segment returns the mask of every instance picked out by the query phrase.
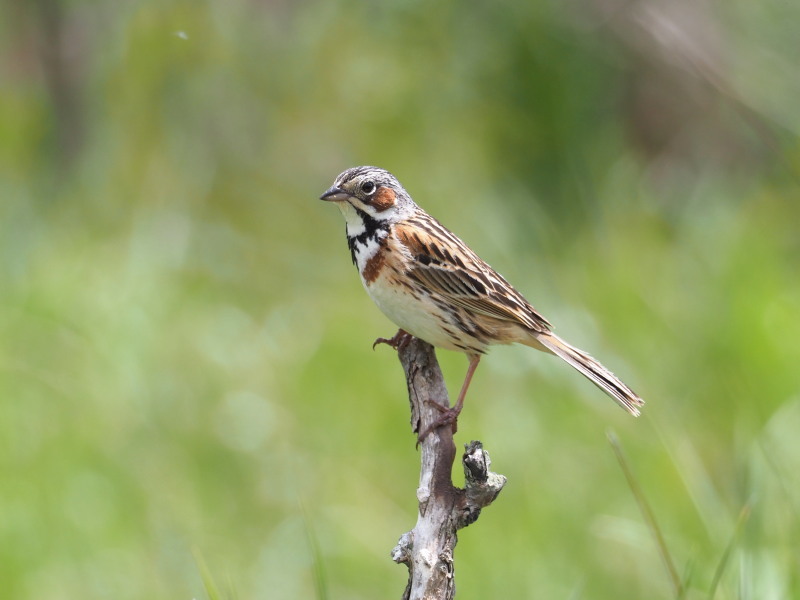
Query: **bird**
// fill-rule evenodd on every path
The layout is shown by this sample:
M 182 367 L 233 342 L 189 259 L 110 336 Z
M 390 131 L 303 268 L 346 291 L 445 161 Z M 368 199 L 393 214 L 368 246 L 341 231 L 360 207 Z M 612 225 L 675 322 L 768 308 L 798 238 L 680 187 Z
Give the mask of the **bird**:
M 394 338 L 377 338 L 374 345 L 384 342 L 398 348 L 414 336 L 436 347 L 463 353 L 470 359 L 466 374 L 454 407 L 442 410 L 442 417 L 419 436 L 420 441 L 434 428 L 451 423 L 454 430 L 470 383 L 481 358 L 492 345 L 519 343 L 559 357 L 606 393 L 633 416 L 639 416 L 644 401 L 629 387 L 593 357 L 568 343 L 553 332 L 551 324 L 501 275 L 483 260 L 458 237 L 416 204 L 395 176 L 385 169 L 372 166 L 357 166 L 341 172 L 319 199 L 337 204 L 345 220 L 347 241 L 352 261 L 357 268 L 364 288 L 381 311 L 400 328 Z

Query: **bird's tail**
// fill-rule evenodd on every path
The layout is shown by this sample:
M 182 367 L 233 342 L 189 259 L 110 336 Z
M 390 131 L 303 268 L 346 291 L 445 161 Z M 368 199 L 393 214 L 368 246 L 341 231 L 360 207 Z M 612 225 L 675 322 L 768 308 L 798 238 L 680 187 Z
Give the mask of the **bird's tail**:
M 613 398 L 619 405 L 635 416 L 639 416 L 640 412 L 637 408 L 644 404 L 643 400 L 611 372 L 592 357 L 579 349 L 572 346 L 559 337 L 552 333 L 538 333 L 529 345 L 541 349 L 540 345 L 565 361 Z

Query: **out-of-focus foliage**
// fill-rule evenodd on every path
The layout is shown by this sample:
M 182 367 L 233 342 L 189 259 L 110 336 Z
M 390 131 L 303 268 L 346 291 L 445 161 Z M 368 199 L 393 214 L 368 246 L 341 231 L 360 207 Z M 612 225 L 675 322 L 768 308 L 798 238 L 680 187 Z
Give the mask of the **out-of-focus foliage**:
M 339 212 L 315 199 L 342 169 L 360 163 L 390 168 L 425 208 L 445 222 L 518 286 L 567 338 L 601 358 L 647 399 L 643 418 L 633 420 L 566 366 L 524 347 L 498 348 L 481 365 L 459 425 L 459 440 L 481 439 L 510 483 L 497 503 L 461 535 L 456 557 L 459 598 L 674 598 L 658 552 L 605 438 L 607 427 L 617 431 L 692 598 L 707 598 L 744 504 L 753 510 L 733 543 L 714 598 L 800 598 L 800 437 L 800 236 L 797 37 L 800 4 L 783 1 L 543 2 L 169 1 L 7 0 L 0 16 L 0 583 L 8 598 L 201 598 L 210 579 L 214 597 L 295 599 L 399 597 L 407 574 L 387 557 L 398 536 L 414 524 L 417 465 L 401 369 L 389 349 L 370 350 L 372 340 L 393 330 L 364 295 L 348 257 Z M 452 387 L 459 384 L 467 362 L 445 351 L 439 357 Z

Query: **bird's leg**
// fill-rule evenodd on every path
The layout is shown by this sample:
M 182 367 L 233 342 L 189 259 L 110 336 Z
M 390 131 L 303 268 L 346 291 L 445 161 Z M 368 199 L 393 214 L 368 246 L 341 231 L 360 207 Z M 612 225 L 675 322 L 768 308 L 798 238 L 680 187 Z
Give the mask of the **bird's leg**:
M 407 345 L 411 340 L 413 336 L 402 329 L 399 329 L 395 335 L 391 339 L 381 338 L 377 338 L 373 344 L 373 349 L 380 344 L 386 344 L 397 350 L 399 350 Z
M 468 369 L 457 400 L 454 406 L 446 408 L 436 403 L 432 403 L 435 408 L 441 413 L 438 419 L 424 430 L 418 437 L 418 443 L 424 440 L 427 435 L 434 430 L 442 426 L 452 424 L 453 433 L 457 432 L 457 419 L 463 407 L 464 399 L 472 378 L 481 358 L 480 355 L 471 355 Z

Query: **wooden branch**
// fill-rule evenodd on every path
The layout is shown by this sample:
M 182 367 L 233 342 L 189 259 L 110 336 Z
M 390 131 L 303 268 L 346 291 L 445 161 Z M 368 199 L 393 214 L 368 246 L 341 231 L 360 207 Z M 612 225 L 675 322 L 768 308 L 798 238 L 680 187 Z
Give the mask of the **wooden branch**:
M 505 477 L 489 471 L 491 460 L 480 442 L 474 441 L 466 445 L 462 459 L 465 475 L 465 489 L 456 488 L 452 483 L 451 474 L 456 452 L 451 425 L 432 430 L 421 443 L 421 471 L 417 497 L 419 504 L 418 520 L 413 530 L 402 535 L 391 556 L 395 562 L 407 564 L 409 571 L 409 579 L 402 600 L 450 600 L 455 596 L 454 563 L 453 553 L 457 540 L 456 531 L 474 522 L 478 517 L 482 508 L 492 503 L 507 482 Z M 414 337 L 408 344 L 400 346 L 398 353 L 406 375 L 411 407 L 411 423 L 413 432 L 417 435 L 435 421 L 441 414 L 434 404 L 449 407 L 448 395 L 433 347 Z

